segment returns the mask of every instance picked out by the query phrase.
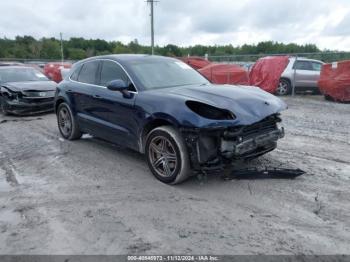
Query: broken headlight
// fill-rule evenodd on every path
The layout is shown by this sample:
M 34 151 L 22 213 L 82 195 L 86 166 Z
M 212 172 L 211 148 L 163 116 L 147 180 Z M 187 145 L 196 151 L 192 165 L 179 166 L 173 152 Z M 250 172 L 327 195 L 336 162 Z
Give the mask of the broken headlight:
M 187 101 L 186 103 L 187 107 L 197 114 L 205 118 L 215 120 L 232 120 L 236 118 L 234 114 L 228 110 L 222 109 L 203 103 L 195 101 Z
M 3 93 L 3 97 L 9 100 L 14 101 L 19 101 L 19 97 L 20 98 L 23 96 L 19 93 L 13 92 L 5 92 L 7 93 Z

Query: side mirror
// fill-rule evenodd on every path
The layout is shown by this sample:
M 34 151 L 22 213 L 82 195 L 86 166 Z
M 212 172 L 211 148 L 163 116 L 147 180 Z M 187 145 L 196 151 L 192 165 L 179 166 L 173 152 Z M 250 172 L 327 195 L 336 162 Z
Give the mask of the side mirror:
M 128 89 L 128 85 L 125 83 L 126 82 L 120 79 L 116 79 L 118 80 L 113 80 L 108 83 L 107 84 L 107 88 L 112 91 L 120 91 L 120 92 L 124 91 Z
M 133 96 L 133 94 L 128 91 L 129 86 L 128 86 L 126 82 L 120 79 L 116 79 L 118 80 L 113 80 L 108 83 L 107 84 L 107 89 L 108 89 L 112 91 L 118 91 L 122 93 L 124 98 L 132 98 Z

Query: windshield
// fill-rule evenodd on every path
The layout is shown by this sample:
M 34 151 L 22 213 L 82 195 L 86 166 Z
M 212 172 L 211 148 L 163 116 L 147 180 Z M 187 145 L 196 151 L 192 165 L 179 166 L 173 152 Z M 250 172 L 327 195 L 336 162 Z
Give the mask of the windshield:
M 147 89 L 153 89 L 170 87 L 186 85 L 196 85 L 205 84 L 209 83 L 208 80 L 201 75 L 196 71 L 186 64 L 180 61 L 168 60 L 155 60 L 151 61 L 149 60 L 147 61 L 134 61 L 130 63 L 130 67 L 139 80 L 143 85 Z
M 49 79 L 43 74 L 39 71 L 36 70 L 32 68 L 25 68 L 17 67 L 15 68 L 4 68 L 0 69 L 0 82 L 14 82 L 35 81 L 49 81 Z

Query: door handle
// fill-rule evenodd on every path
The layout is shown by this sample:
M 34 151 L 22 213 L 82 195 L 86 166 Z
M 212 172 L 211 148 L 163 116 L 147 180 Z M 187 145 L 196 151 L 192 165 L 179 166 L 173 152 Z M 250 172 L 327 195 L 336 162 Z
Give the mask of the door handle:
M 102 99 L 103 98 L 99 95 L 93 95 L 94 98 L 98 99 Z

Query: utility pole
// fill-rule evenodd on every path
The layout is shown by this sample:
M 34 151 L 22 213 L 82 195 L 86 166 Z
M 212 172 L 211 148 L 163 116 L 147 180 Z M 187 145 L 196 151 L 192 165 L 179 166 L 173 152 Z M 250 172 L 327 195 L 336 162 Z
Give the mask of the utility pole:
M 62 32 L 60 32 L 60 36 L 61 48 L 61 64 L 63 67 L 64 58 L 63 47 L 63 43 Z
M 147 4 L 148 3 L 150 4 L 150 8 L 151 24 L 151 52 L 153 56 L 154 54 L 154 3 L 159 1 L 153 0 L 147 0 Z

